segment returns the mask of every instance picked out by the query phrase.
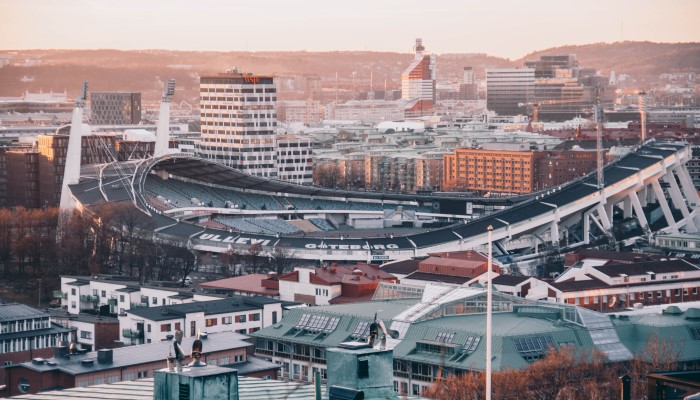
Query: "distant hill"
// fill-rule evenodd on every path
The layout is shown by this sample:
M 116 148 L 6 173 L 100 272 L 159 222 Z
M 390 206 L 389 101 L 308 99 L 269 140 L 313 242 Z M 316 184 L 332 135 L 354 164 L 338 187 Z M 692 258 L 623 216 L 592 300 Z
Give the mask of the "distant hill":
M 639 80 L 647 80 L 656 78 L 659 74 L 677 72 L 691 72 L 700 73 L 700 43 L 662 43 L 625 41 L 621 42 L 557 47 L 531 53 L 516 61 L 516 65 L 522 65 L 524 61 L 536 59 L 543 55 L 560 54 L 576 54 L 579 61 L 579 66 L 594 67 L 606 74 L 612 71 L 631 75 Z
M 400 75 L 412 58 L 412 54 L 385 52 L 210 52 L 155 50 L 131 51 L 107 50 L 21 50 L 0 52 L 11 56 L 13 64 L 26 59 L 41 59 L 41 67 L 9 66 L 0 69 L 0 96 L 18 96 L 25 91 L 67 91 L 71 97 L 77 94 L 84 79 L 90 81 L 90 91 L 140 91 L 146 99 L 157 99 L 161 89 L 156 85 L 157 79 L 164 80 L 173 77 L 178 80 L 177 100 L 195 101 L 198 96 L 198 79 L 200 75 L 222 72 L 234 66 L 242 71 L 278 75 L 316 74 L 326 81 L 326 86 L 331 87 L 337 74 L 341 82 L 351 80 L 354 71 L 357 80 L 368 84 L 371 74 L 375 88 L 383 88 L 385 83 L 389 89 L 399 89 Z M 620 42 L 620 43 L 557 47 L 532 53 L 519 60 L 512 60 L 480 54 L 439 54 L 437 68 L 439 80 L 458 80 L 462 75 L 463 66 L 471 66 L 475 68 L 477 78 L 483 78 L 485 68 L 521 66 L 525 60 L 535 59 L 544 54 L 577 54 L 581 66 L 595 67 L 607 74 L 610 70 L 631 75 L 639 80 L 654 79 L 659 73 L 684 71 L 700 73 L 700 43 L 665 44 L 646 42 Z M 33 82 L 23 82 L 19 79 L 25 75 L 35 77 Z

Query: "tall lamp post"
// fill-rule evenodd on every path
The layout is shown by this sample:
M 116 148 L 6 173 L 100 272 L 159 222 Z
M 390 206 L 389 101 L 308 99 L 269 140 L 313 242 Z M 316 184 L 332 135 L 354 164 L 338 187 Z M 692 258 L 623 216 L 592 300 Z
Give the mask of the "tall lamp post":
M 492 382 L 492 281 L 491 277 L 492 265 L 492 232 L 493 228 L 490 224 L 487 228 L 488 234 L 488 260 L 487 264 L 488 268 L 487 273 L 487 299 L 486 322 L 486 396 L 486 400 L 491 400 L 491 396 L 492 390 L 491 386 Z

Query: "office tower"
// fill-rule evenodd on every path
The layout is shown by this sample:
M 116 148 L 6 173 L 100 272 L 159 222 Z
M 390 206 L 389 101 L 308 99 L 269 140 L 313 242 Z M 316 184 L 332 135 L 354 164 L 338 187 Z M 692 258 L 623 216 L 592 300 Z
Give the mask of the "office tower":
M 141 119 L 141 93 L 98 92 L 93 92 L 90 97 L 91 109 L 91 124 L 96 125 L 134 125 L 140 123 Z
M 277 92 L 273 77 L 241 73 L 234 69 L 219 75 L 200 77 L 201 139 L 195 152 L 201 157 L 214 160 L 257 176 L 277 177 L 277 157 L 275 140 Z
M 576 77 L 575 72 L 578 69 L 578 62 L 575 54 L 570 54 L 566 55 L 547 55 L 541 56 L 539 60 L 525 61 L 525 67 L 535 69 L 535 78 L 556 78 L 558 70 L 570 70 L 574 71 L 573 77 Z
M 415 57 L 409 66 L 401 75 L 402 85 L 402 99 L 406 100 L 405 113 L 406 117 L 414 117 L 430 115 L 433 114 L 436 95 L 436 83 L 435 68 L 436 60 L 435 55 L 425 53 L 425 49 L 422 43 L 422 39 L 418 38 L 414 47 L 415 51 Z
M 478 99 L 477 87 L 474 81 L 474 72 L 472 67 L 464 67 L 463 74 L 463 81 L 459 88 L 459 98 L 462 100 L 474 100 Z
M 535 70 L 531 68 L 499 68 L 497 69 L 487 69 L 487 108 L 495 112 L 499 115 L 526 115 L 528 112 L 528 104 L 533 99 L 533 95 L 535 79 Z

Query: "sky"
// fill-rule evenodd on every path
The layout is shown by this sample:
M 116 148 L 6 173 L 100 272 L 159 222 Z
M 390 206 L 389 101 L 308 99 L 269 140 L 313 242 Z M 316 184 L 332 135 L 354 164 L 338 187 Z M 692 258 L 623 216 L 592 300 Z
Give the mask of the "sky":
M 415 38 L 421 37 L 428 51 L 436 53 L 481 53 L 517 59 L 533 51 L 563 45 L 627 40 L 665 42 L 700 42 L 700 1 L 696 0 L 478 0 L 257 0 L 245 2 L 234 0 L 0 0 L 0 50 L 45 49 L 152 49 L 240 51 L 349 51 L 357 50 L 411 52 Z

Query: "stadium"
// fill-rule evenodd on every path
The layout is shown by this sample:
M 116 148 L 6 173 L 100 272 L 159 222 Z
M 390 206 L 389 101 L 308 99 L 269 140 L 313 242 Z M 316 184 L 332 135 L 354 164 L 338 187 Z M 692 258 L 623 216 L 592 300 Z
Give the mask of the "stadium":
M 670 209 L 665 229 L 673 230 L 694 223 L 695 211 L 682 210 L 685 204 L 647 204 L 648 193 L 641 205 L 637 192 L 648 187 L 651 193 L 658 184 L 658 178 L 677 173 L 682 184 L 685 180 L 683 164 L 690 158 L 689 147 L 676 143 L 649 143 L 605 167 L 605 188 L 599 188 L 594 174 L 542 193 L 536 193 L 530 198 L 473 198 L 334 190 L 296 184 L 249 175 L 210 160 L 185 155 L 167 155 L 151 159 L 101 166 L 69 188 L 80 209 L 88 208 L 103 202 L 131 201 L 149 222 L 146 226 L 160 237 L 185 239 L 193 249 L 209 252 L 224 252 L 232 247 L 245 248 L 257 243 L 267 252 L 279 246 L 293 250 L 295 258 L 324 261 L 377 261 L 403 259 L 440 251 L 455 251 L 483 247 L 487 242 L 487 228 L 492 227 L 496 250 L 500 255 L 537 253 L 539 245 L 564 241 L 571 246 L 585 243 L 596 234 L 609 229 L 616 212 L 635 214 L 641 225 L 646 225 L 656 209 Z M 683 187 L 686 196 L 693 195 Z
M 87 84 L 74 110 L 68 147 L 60 208 L 76 207 L 82 211 L 95 209 L 99 204 L 131 202 L 143 216 L 139 229 L 153 233 L 156 238 L 183 240 L 193 250 L 220 253 L 234 247 L 244 249 L 256 244 L 268 255 L 276 248 L 290 249 L 294 258 L 307 260 L 376 262 L 424 256 L 430 253 L 485 249 L 492 242 L 495 255 L 508 262 L 529 262 L 547 253 L 556 253 L 613 237 L 613 225 L 629 227 L 628 241 L 657 232 L 699 231 L 700 221 L 696 208 L 700 199 L 685 164 L 693 157 L 688 143 L 666 143 L 649 140 L 600 170 L 558 187 L 526 196 L 503 198 L 469 198 L 454 194 L 430 195 L 350 191 L 298 185 L 284 181 L 253 176 L 208 159 L 169 151 L 169 102 L 175 90 L 174 80 L 169 82 L 163 96 L 153 158 L 80 167 L 80 140 L 82 133 L 82 108 L 87 98 Z

